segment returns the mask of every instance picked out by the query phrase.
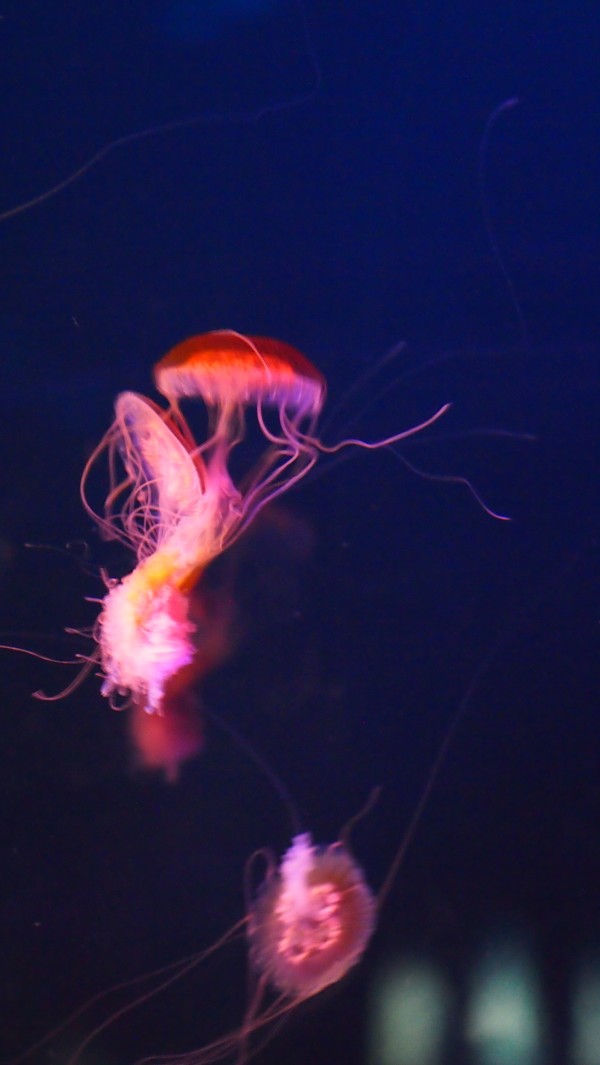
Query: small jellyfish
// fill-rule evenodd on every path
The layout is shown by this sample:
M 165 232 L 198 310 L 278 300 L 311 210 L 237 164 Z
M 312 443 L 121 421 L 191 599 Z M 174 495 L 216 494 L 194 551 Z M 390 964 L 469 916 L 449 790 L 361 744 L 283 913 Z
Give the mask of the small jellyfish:
M 326 847 L 314 846 L 309 832 L 294 837 L 278 868 L 271 864 L 264 883 L 249 906 L 245 923 L 250 967 L 258 980 L 257 988 L 251 996 L 240 1028 L 195 1051 L 175 1057 L 152 1057 L 157 1065 L 206 1065 L 210 1063 L 229 1061 L 238 1065 L 245 1065 L 270 1037 L 272 1026 L 308 999 L 341 980 L 362 958 L 375 929 L 379 901 L 367 884 L 362 870 L 345 845 L 339 841 Z M 272 992 L 271 1001 L 263 1003 L 267 988 Z M 252 1045 L 253 1037 L 258 1034 L 257 1046 Z M 226 937 L 237 932 L 238 924 Z
M 308 832 L 295 837 L 277 872 L 267 878 L 250 910 L 248 925 L 251 964 L 272 988 L 295 1000 L 308 998 L 341 979 L 361 958 L 374 930 L 376 913 L 376 900 L 366 883 L 361 869 L 341 842 L 323 848 L 315 847 Z
M 353 827 L 373 808 L 381 790 L 376 787 L 363 807 L 347 822 L 336 841 L 327 846 L 315 846 L 309 833 L 301 830 L 296 809 L 282 783 L 261 758 L 258 763 L 287 806 L 295 832 L 290 845 L 278 864 L 270 851 L 259 850 L 247 860 L 245 875 L 247 901 L 246 914 L 203 951 L 96 995 L 75 1014 L 20 1058 L 28 1057 L 87 1011 L 105 1001 L 111 1006 L 104 1019 L 92 1026 L 65 1065 L 83 1065 L 83 1051 L 118 1020 L 215 956 L 218 951 L 244 936 L 248 945 L 249 995 L 241 1023 L 236 1028 L 194 1050 L 178 1054 L 153 1055 L 148 1060 L 157 1065 L 210 1065 L 218 1062 L 247 1065 L 278 1031 L 280 1023 L 303 1003 L 341 981 L 364 957 L 376 928 L 377 922 L 418 828 L 458 728 L 493 663 L 506 642 L 506 634 L 494 644 L 477 669 L 447 727 L 406 828 L 376 893 L 371 889 L 348 844 Z M 250 890 L 251 873 L 258 858 L 266 860 L 266 874 L 256 890 Z M 113 994 L 122 992 L 126 1000 L 115 1009 Z
M 114 1022 L 174 983 L 245 933 L 249 949 L 249 968 L 256 984 L 240 1026 L 200 1048 L 178 1055 L 151 1055 L 155 1065 L 207 1065 L 219 1062 L 246 1065 L 277 1031 L 278 1023 L 301 1004 L 341 979 L 361 960 L 375 929 L 380 900 L 371 890 L 360 867 L 343 841 L 324 847 L 315 846 L 309 833 L 296 834 L 278 866 L 267 851 L 268 872 L 254 899 L 249 902 L 247 914 L 205 950 L 166 967 L 97 995 L 74 1014 L 73 1021 L 90 1007 L 117 991 L 133 990 L 143 983 L 145 988 L 91 1029 L 68 1058 L 67 1065 L 81 1065 L 83 1051 Z M 70 1024 L 70 1019 L 22 1056 L 37 1050 Z

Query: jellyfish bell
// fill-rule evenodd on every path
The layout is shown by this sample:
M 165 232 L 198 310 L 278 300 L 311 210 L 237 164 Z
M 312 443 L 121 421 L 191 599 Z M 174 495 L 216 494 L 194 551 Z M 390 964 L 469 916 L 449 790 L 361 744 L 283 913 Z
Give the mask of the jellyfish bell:
M 257 991 L 250 997 L 242 1024 L 239 1028 L 202 1048 L 174 1058 L 152 1056 L 157 1065 L 206 1065 L 210 1063 L 228 1061 L 237 1065 L 246 1065 L 277 1031 L 277 1024 L 308 999 L 340 981 L 361 960 L 375 930 L 379 901 L 367 884 L 363 871 L 342 841 L 323 847 L 314 846 L 310 833 L 299 833 L 294 838 L 278 866 L 270 858 L 265 881 L 249 904 L 245 922 L 249 967 L 258 979 Z M 272 994 L 271 1001 L 263 1001 L 268 988 Z
M 250 525 L 261 508 L 303 478 L 314 464 L 318 453 L 312 434 L 326 397 L 325 377 L 302 353 L 289 344 L 272 338 L 246 336 L 228 329 L 190 337 L 174 347 L 155 365 L 154 378 L 157 389 L 168 399 L 176 422 L 186 424 L 179 408 L 181 399 L 201 399 L 208 411 L 208 438 L 197 450 L 204 461 L 208 483 L 226 482 L 232 450 L 246 437 L 248 413 L 255 410 L 259 432 L 267 445 L 257 464 L 250 467 L 241 482 L 242 514 L 237 534 Z M 272 411 L 276 414 L 274 424 L 269 424 Z
M 373 443 L 354 438 L 327 445 L 316 436 L 316 425 L 326 399 L 326 382 L 322 373 L 299 350 L 284 342 L 271 338 L 244 335 L 230 330 L 220 330 L 188 338 L 174 347 L 155 365 L 154 378 L 157 389 L 168 399 L 175 422 L 186 424 L 178 406 L 181 399 L 201 399 L 209 413 L 209 437 L 198 449 L 205 463 L 208 479 L 219 478 L 227 470 L 230 452 L 244 439 L 246 412 L 254 407 L 259 428 L 268 446 L 256 467 L 249 472 L 242 485 L 242 514 L 239 531 L 246 528 L 264 505 L 292 487 L 308 474 L 321 454 L 332 454 L 350 446 L 369 450 L 383 448 L 415 434 L 437 421 L 450 407 L 446 404 L 422 423 Z M 275 410 L 277 423 L 274 427 L 268 422 L 269 412 Z
M 189 338 L 172 348 L 155 366 L 154 378 L 157 389 L 174 405 L 183 397 L 201 397 L 207 405 L 228 413 L 236 408 L 259 404 L 279 407 L 294 417 L 315 419 L 321 411 L 326 395 L 325 377 L 301 352 L 287 343 L 271 338 L 244 335 L 230 330 L 220 330 Z

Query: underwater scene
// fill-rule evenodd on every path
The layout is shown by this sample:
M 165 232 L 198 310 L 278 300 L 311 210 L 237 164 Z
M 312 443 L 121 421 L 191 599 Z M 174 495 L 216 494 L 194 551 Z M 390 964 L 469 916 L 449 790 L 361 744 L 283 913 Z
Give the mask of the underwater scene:
M 0 1065 L 275 1065 L 600 1065 L 600 743 L 598 730 L 600 607 L 599 517 L 600 285 L 600 18 L 592 2 L 473 3 L 282 0 L 136 0 L 79 5 L 8 0 L 0 12 L 1 162 L 0 619 L 3 742 L 0 748 Z

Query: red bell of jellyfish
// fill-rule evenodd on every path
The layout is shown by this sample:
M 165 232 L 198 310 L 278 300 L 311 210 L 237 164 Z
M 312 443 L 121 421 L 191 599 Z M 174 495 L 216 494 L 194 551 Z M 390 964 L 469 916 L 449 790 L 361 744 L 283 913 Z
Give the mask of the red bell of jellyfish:
M 217 485 L 222 493 L 227 485 L 234 490 L 228 471 L 230 452 L 245 439 L 247 410 L 254 409 L 258 426 L 267 446 L 256 467 L 250 469 L 239 485 L 239 518 L 234 537 L 251 523 L 260 508 L 303 478 L 317 460 L 319 447 L 312 434 L 326 396 L 326 378 L 295 347 L 272 338 L 245 336 L 232 331 L 222 330 L 190 338 L 175 346 L 154 368 L 156 388 L 169 400 L 175 421 L 185 433 L 192 435 L 178 407 L 181 398 L 200 398 L 207 408 L 209 420 L 207 439 L 194 452 L 196 462 L 202 465 L 204 479 L 209 491 Z M 268 412 L 276 411 L 272 426 L 267 423 Z
M 361 870 L 340 843 L 324 848 L 313 847 L 309 833 L 295 837 L 277 873 L 268 878 L 249 914 L 248 932 L 251 960 L 257 970 L 274 989 L 293 999 L 306 999 L 341 979 L 362 956 L 374 929 L 376 914 L 376 900 L 366 883 Z
M 192 337 L 172 348 L 155 367 L 154 376 L 157 389 L 173 403 L 182 397 L 201 397 L 209 407 L 229 408 L 260 404 L 278 406 L 301 417 L 316 417 L 322 408 L 326 393 L 325 377 L 297 349 L 281 341 L 264 337 L 244 336 L 233 331 L 223 330 Z
M 209 416 L 209 433 L 206 441 L 195 448 L 195 461 L 202 464 L 206 486 L 232 484 L 227 471 L 230 451 L 244 439 L 246 411 L 251 407 L 255 409 L 258 426 L 268 446 L 255 468 L 250 471 L 240 487 L 240 513 L 234 536 L 247 527 L 264 504 L 288 490 L 307 474 L 322 453 L 334 453 L 348 446 L 372 449 L 383 447 L 415 434 L 435 422 L 449 408 L 446 404 L 424 422 L 400 433 L 372 443 L 353 438 L 327 446 L 315 434 L 315 426 L 326 397 L 326 381 L 320 371 L 293 346 L 271 338 L 246 336 L 233 331 L 223 330 L 189 338 L 176 346 L 154 367 L 155 386 L 170 402 L 173 419 L 184 434 L 192 436 L 179 408 L 180 398 L 201 398 L 206 405 Z M 274 409 L 277 427 L 267 424 L 266 415 Z

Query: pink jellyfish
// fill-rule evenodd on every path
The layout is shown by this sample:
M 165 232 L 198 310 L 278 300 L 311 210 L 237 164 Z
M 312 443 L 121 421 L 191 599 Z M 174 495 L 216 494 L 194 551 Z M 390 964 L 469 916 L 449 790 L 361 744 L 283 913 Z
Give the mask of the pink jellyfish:
M 194 661 L 196 627 L 190 613 L 190 593 L 209 563 L 236 540 L 266 504 L 304 478 L 322 452 L 332 453 L 350 444 L 369 449 L 382 447 L 414 434 L 437 420 L 448 409 L 446 404 L 424 423 L 373 444 L 353 439 L 326 447 L 314 433 L 326 392 L 324 377 L 299 351 L 279 341 L 222 331 L 188 339 L 170 351 L 155 367 L 155 382 L 170 404 L 167 412 L 136 393 L 125 392 L 116 399 L 114 423 L 88 462 L 82 477 L 82 501 L 107 537 L 119 539 L 135 551 L 138 565 L 121 581 L 110 582 L 95 632 L 104 676 L 102 691 L 112 702 L 129 698 L 149 713 L 162 712 L 167 684 Z M 255 409 L 258 428 L 267 445 L 258 461 L 237 483 L 230 472 L 230 454 L 244 440 L 247 408 Z M 87 484 L 91 469 L 102 452 L 108 455 L 110 487 L 101 516 L 94 511 L 87 499 Z M 178 405 L 182 396 L 202 399 L 208 411 L 208 432 L 204 441 L 197 442 Z
M 153 1055 L 142 1060 L 159 1065 L 216 1065 L 219 1061 L 235 1065 L 247 1065 L 278 1030 L 278 1023 L 303 1003 L 342 980 L 361 961 L 375 931 L 379 916 L 392 888 L 427 807 L 457 731 L 494 662 L 506 644 L 506 632 L 493 645 L 479 665 L 448 724 L 405 831 L 376 893 L 370 888 L 363 871 L 351 851 L 349 841 L 352 828 L 373 808 L 381 790 L 376 787 L 363 807 L 346 824 L 338 840 L 327 846 L 314 845 L 310 833 L 298 831 L 278 864 L 269 850 L 258 851 L 248 859 L 244 878 L 247 898 L 246 914 L 203 951 L 99 993 L 17 1060 L 24 1061 L 79 1019 L 90 1008 L 99 1006 L 106 998 L 112 1005 L 104 1019 L 90 1028 L 65 1065 L 82 1065 L 83 1053 L 102 1032 L 214 956 L 216 952 L 245 935 L 248 946 L 250 992 L 241 1025 L 200 1048 L 179 1054 Z M 252 867 L 259 857 L 266 861 L 266 875 L 256 890 L 250 889 Z M 290 797 L 267 765 L 268 776 L 288 806 Z M 114 1008 L 114 994 L 126 996 L 121 1005 Z M 294 824 L 299 820 L 292 803 L 289 808 Z
M 284 353 L 272 358 L 261 396 L 259 375 L 251 364 L 255 357 L 236 360 L 229 369 L 223 356 L 208 376 L 210 387 L 209 410 L 216 413 L 214 428 L 205 442 L 197 445 L 181 413 L 164 412 L 146 398 L 127 391 L 116 398 L 114 423 L 86 466 L 82 479 L 82 499 L 106 536 L 119 539 L 135 550 L 138 564 L 121 582 L 110 583 L 96 629 L 104 675 L 102 692 L 112 700 L 132 694 L 134 703 L 151 713 L 162 710 L 167 683 L 180 671 L 191 666 L 195 656 L 194 634 L 196 627 L 190 615 L 190 594 L 208 564 L 238 537 L 264 503 L 299 478 L 300 472 L 278 484 L 267 459 L 255 481 L 244 493 L 231 481 L 226 461 L 243 427 L 243 402 L 277 402 L 296 424 L 315 417 L 324 396 L 324 381 L 303 357 L 285 345 L 265 342 Z M 101 453 L 107 451 L 111 483 L 102 515 L 96 513 L 87 501 L 87 483 L 92 467 Z M 279 463 L 280 475 L 301 456 L 302 447 Z M 119 477 L 119 459 L 126 473 Z M 276 370 L 280 384 L 274 384 Z
M 21 1057 L 27 1057 L 107 995 L 145 984 L 145 989 L 94 1026 L 68 1059 L 67 1065 L 81 1065 L 83 1053 L 103 1030 L 205 961 L 245 931 L 249 949 L 249 964 L 256 983 L 240 1027 L 199 1049 L 173 1056 L 151 1055 L 153 1065 L 207 1065 L 218 1062 L 245 1065 L 273 1034 L 273 1025 L 311 997 L 341 980 L 361 959 L 374 932 L 381 896 L 376 896 L 367 885 L 362 869 L 341 840 L 326 847 L 315 846 L 309 833 L 296 835 L 278 866 L 267 851 L 268 872 L 254 899 L 249 902 L 247 915 L 204 951 L 143 977 L 107 990 L 82 1007 L 66 1022 Z
M 150 401 L 133 393 L 122 393 L 115 403 L 115 422 L 85 468 L 82 480 L 82 499 L 107 536 L 117 538 L 135 549 L 138 565 L 121 581 L 110 582 L 95 631 L 104 677 L 102 692 L 112 700 L 130 695 L 150 713 L 160 709 L 168 680 L 193 662 L 196 649 L 192 638 L 196 628 L 190 616 L 190 588 L 201 557 L 208 561 L 217 553 L 228 522 L 226 506 L 207 494 L 187 442 L 167 421 L 163 413 Z M 108 449 L 111 485 L 102 516 L 96 515 L 86 500 L 86 486 L 90 468 L 100 451 Z M 117 460 L 120 456 L 126 477 L 117 482 Z M 124 497 L 119 514 L 115 515 L 115 505 Z
M 278 868 L 271 866 L 255 900 L 250 903 L 246 921 L 250 966 L 258 980 L 257 989 L 250 999 L 242 1025 L 239 1029 L 198 1050 L 172 1058 L 152 1057 L 156 1065 L 204 1065 L 225 1061 L 246 1065 L 253 1055 L 252 1037 L 259 1032 L 258 1047 L 268 1038 L 270 1026 L 308 999 L 341 980 L 361 959 L 375 929 L 379 901 L 367 884 L 362 870 L 342 841 L 326 847 L 314 846 L 310 834 L 302 833 L 293 839 Z M 272 993 L 271 1002 L 262 1003 L 268 988 Z
M 250 912 L 248 926 L 251 962 L 266 983 L 284 995 L 296 1000 L 308 998 L 341 979 L 360 959 L 371 937 L 375 924 L 376 900 L 366 883 L 361 869 L 341 842 L 325 848 L 314 847 L 309 833 L 297 835 L 282 860 L 278 872 L 269 874 Z

